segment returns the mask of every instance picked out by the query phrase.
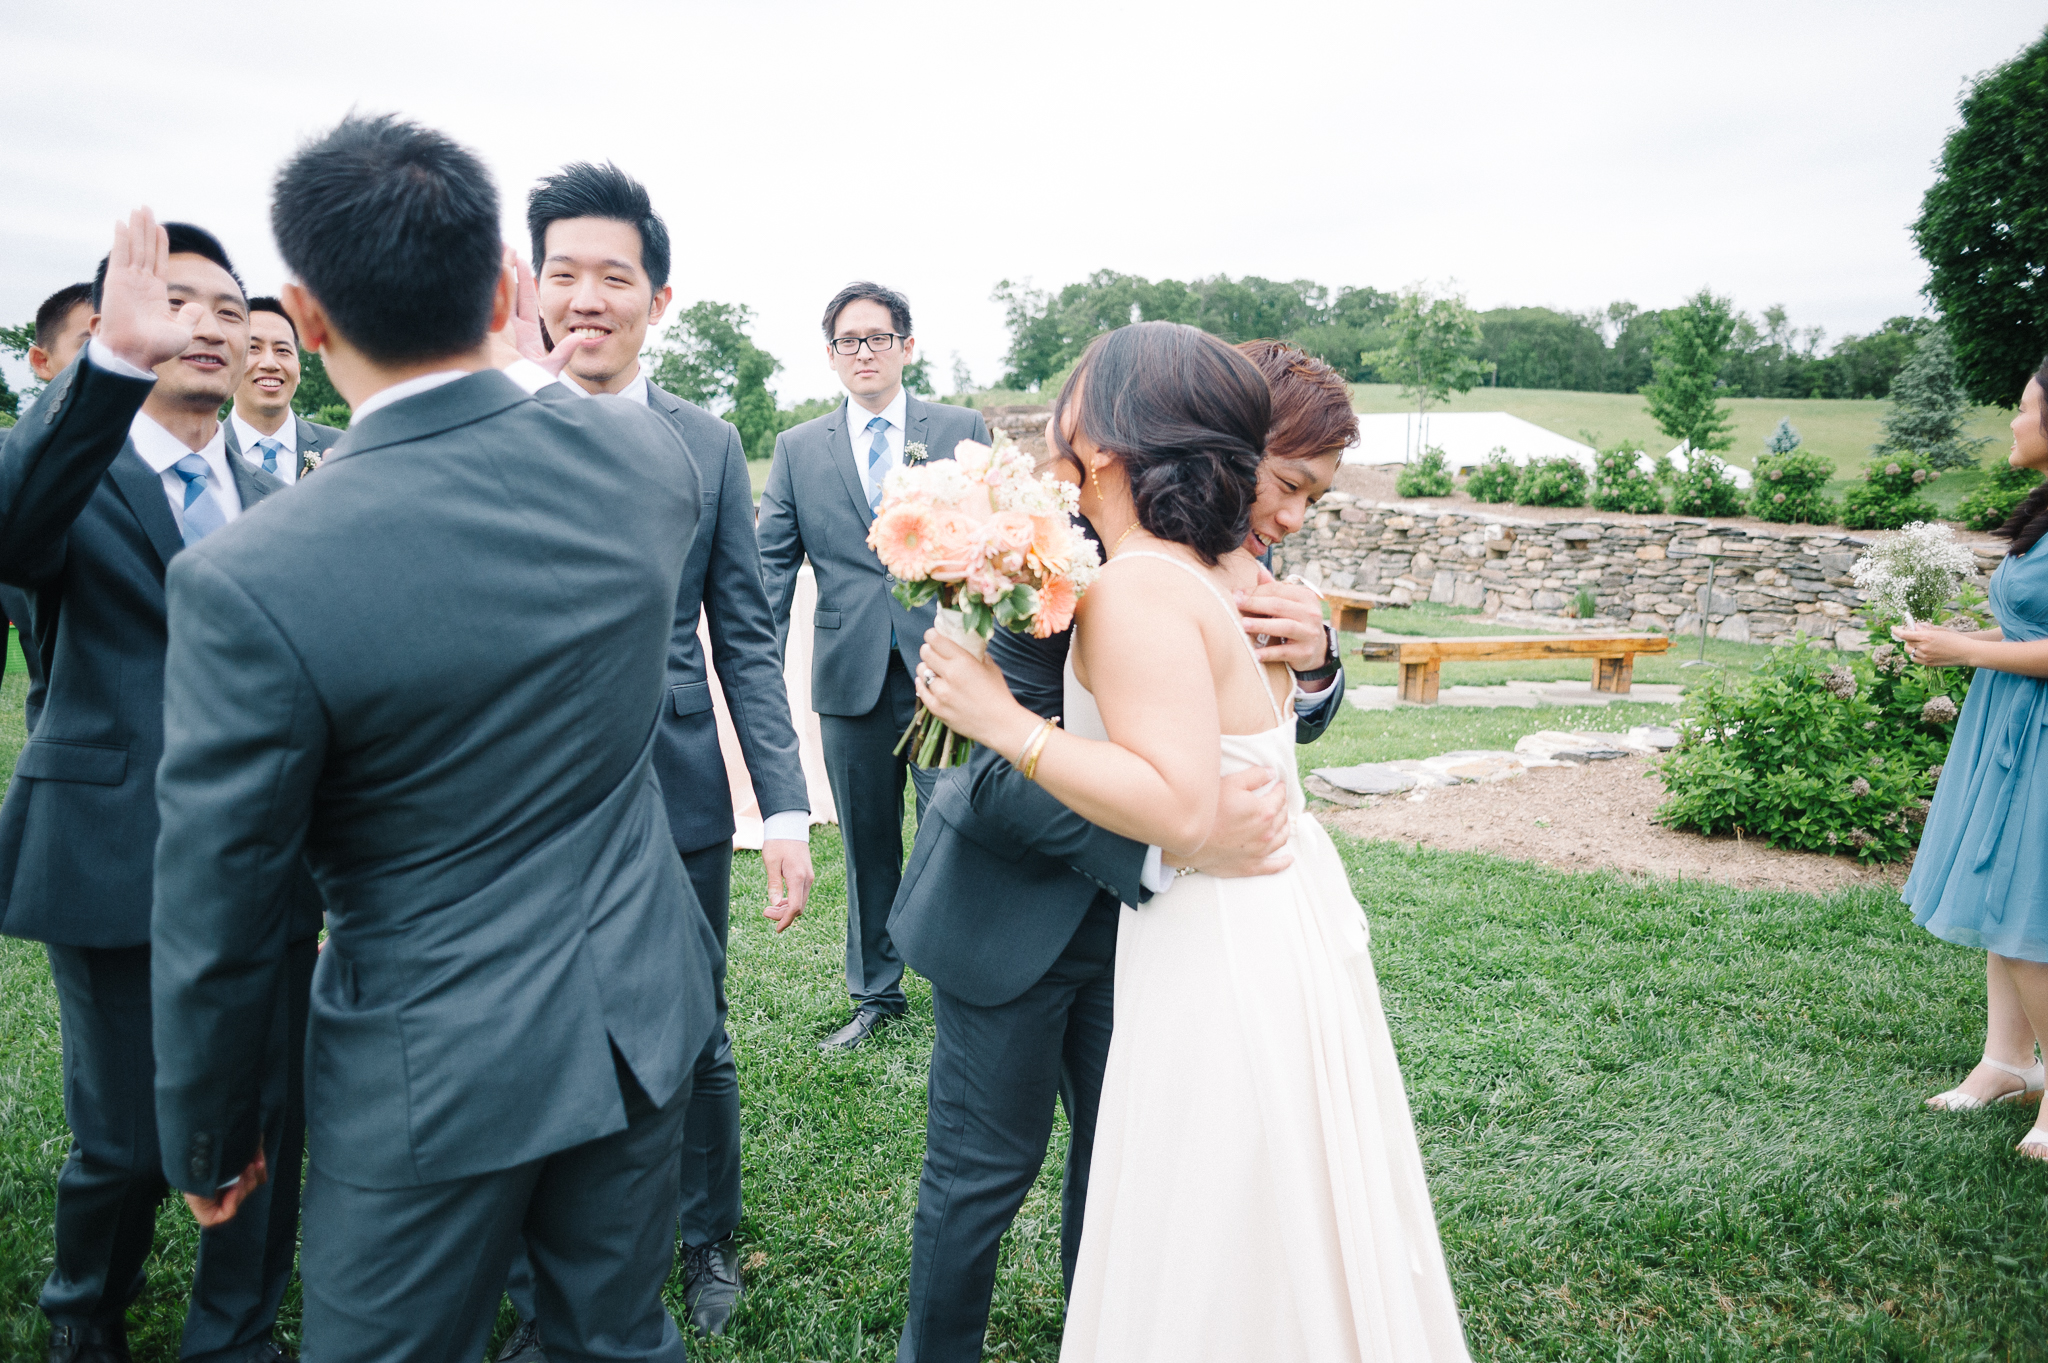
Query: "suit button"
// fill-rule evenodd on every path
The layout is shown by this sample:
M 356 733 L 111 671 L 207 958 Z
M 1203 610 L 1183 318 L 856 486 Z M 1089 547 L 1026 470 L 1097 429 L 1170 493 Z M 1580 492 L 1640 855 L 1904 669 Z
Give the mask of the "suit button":
M 196 1183 L 204 1180 L 208 1177 L 209 1166 L 207 1161 L 195 1155 L 189 1162 L 189 1170 L 190 1176 Z

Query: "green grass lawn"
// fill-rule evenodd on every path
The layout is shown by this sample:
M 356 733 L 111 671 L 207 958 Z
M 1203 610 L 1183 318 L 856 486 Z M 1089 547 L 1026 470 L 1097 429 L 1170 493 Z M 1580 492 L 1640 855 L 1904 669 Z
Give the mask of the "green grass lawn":
M 1475 1357 L 1488 1360 L 2048 1359 L 2048 1171 L 2010 1152 L 2032 1113 L 1924 1114 L 1917 1100 L 1955 1080 L 1978 1054 L 1982 1027 L 1982 958 L 1929 939 L 1884 891 L 1819 897 L 1557 872 L 1479 855 L 1434 853 L 1339 839 L 1355 889 L 1372 921 L 1378 968 Z M 695 1358 L 756 1363 L 890 1358 L 902 1319 L 932 1030 L 929 988 L 912 976 L 909 1015 L 861 1053 L 824 1060 L 812 1043 L 843 1020 L 843 876 L 835 831 L 819 829 L 814 913 L 780 939 L 757 914 L 765 889 L 757 855 L 737 856 L 730 984 L 746 1124 L 748 1294 L 726 1339 L 692 1345 Z M 48 1267 L 52 1180 L 65 1152 L 54 1005 L 40 948 L 0 938 L 0 1359 L 37 1358 L 46 1333 L 33 1301 Z M 1614 710 L 1415 710 L 1346 715 L 1313 764 L 1501 745 L 1538 727 L 1611 727 L 1669 713 L 1663 706 Z M 1059 1330 L 1057 1171 L 1064 1131 L 1005 1246 L 988 1350 L 991 1359 L 1054 1360 Z M 182 1209 L 164 1208 L 148 1289 L 133 1315 L 138 1360 L 172 1360 L 195 1239 Z M 20 741 L 21 677 L 12 666 L 0 698 L 0 772 Z M 283 1325 L 296 1337 L 296 1293 Z

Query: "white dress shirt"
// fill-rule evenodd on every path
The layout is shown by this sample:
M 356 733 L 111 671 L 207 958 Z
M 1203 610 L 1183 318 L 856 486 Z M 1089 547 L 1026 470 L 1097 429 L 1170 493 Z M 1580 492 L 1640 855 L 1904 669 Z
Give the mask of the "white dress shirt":
M 846 404 L 847 431 L 853 449 L 856 467 L 871 506 L 887 473 L 901 463 L 903 455 L 907 406 L 907 390 L 900 386 L 891 401 L 880 413 L 870 412 L 849 395 Z M 889 424 L 883 433 L 885 440 L 885 455 L 870 473 L 869 454 L 874 438 L 865 428 L 876 415 L 884 418 Z
M 209 470 L 208 489 L 223 513 L 224 523 L 236 519 L 242 511 L 238 488 L 228 461 L 224 427 L 217 426 L 210 443 L 196 452 L 145 413 L 138 412 L 131 424 L 130 439 L 141 459 L 160 477 L 175 521 L 182 535 L 186 484 L 172 467 L 186 456 L 197 453 L 206 461 Z M 154 380 L 155 375 L 124 360 L 95 337 L 88 343 L 88 362 L 106 371 L 128 377 Z
M 534 361 L 522 358 L 501 371 L 530 394 L 558 382 L 569 392 L 580 397 L 613 396 L 620 400 L 650 405 L 648 381 L 643 367 L 629 384 L 616 395 L 592 394 L 572 378 L 559 378 Z M 763 839 L 808 842 L 810 819 L 806 810 L 788 810 L 767 814 L 763 820 Z
M 242 456 L 252 467 L 262 468 L 262 453 L 256 447 L 258 442 L 265 439 L 275 440 L 281 446 L 275 475 L 288 484 L 297 483 L 300 463 L 297 447 L 296 413 L 289 413 L 274 435 L 266 436 L 241 417 L 238 403 L 230 414 L 229 420 L 234 430 Z

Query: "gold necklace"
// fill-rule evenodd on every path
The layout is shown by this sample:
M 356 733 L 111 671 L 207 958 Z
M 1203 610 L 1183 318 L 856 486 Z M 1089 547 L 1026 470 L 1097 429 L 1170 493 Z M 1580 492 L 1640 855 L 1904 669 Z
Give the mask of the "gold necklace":
M 1107 557 L 1114 558 L 1124 542 L 1133 533 L 1140 529 L 1140 525 L 1135 522 L 1123 532 L 1111 548 Z

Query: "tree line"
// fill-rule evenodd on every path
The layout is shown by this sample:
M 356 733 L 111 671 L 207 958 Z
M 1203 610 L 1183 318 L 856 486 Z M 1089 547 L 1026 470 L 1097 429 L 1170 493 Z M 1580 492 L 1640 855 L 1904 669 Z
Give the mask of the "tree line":
M 1003 305 L 1010 342 L 1000 386 L 1019 390 L 1044 389 L 1065 374 L 1093 336 L 1137 320 L 1166 320 L 1194 325 L 1232 342 L 1271 337 L 1288 340 L 1329 363 L 1355 383 L 1403 381 L 1383 358 L 1392 350 L 1402 295 L 1372 288 L 1218 275 L 1186 282 L 1102 270 L 1052 292 L 1003 279 L 992 296 Z M 1645 309 L 1621 300 L 1596 311 L 1572 312 L 1543 307 L 1505 307 L 1477 313 L 1478 333 L 1466 350 L 1485 384 L 1501 387 L 1636 392 L 1652 381 L 1655 342 L 1674 309 Z M 1925 318 L 1898 315 L 1867 334 L 1845 336 L 1828 347 L 1822 328 L 1793 326 L 1784 307 L 1773 305 L 1754 318 L 1738 312 L 1716 379 L 1723 397 L 1882 398 L 1931 323 Z

